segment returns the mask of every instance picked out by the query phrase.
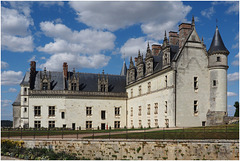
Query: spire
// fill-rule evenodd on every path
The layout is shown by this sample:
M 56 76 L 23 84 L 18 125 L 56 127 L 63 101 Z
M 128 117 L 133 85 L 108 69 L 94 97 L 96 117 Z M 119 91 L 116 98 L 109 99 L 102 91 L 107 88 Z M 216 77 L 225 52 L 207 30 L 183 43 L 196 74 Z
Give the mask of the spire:
M 129 69 L 134 68 L 134 65 L 132 59 L 132 55 L 130 58 L 130 62 Z
M 168 44 L 168 40 L 166 34 L 166 29 L 165 32 L 163 43 L 163 48 L 167 46 Z
M 223 42 L 219 31 L 217 25 L 216 27 L 215 34 L 214 34 L 211 45 L 208 51 L 208 54 L 210 54 L 214 52 L 223 51 L 229 53 L 229 52 L 225 46 Z
M 127 65 L 126 67 L 125 58 L 123 64 L 120 75 L 122 76 L 126 76 L 127 72 Z
M 195 25 L 194 15 L 193 17 L 192 15 L 192 23 L 191 24 L 193 28 Z
M 153 57 L 152 56 L 151 50 L 149 46 L 149 41 L 148 44 L 145 58 Z

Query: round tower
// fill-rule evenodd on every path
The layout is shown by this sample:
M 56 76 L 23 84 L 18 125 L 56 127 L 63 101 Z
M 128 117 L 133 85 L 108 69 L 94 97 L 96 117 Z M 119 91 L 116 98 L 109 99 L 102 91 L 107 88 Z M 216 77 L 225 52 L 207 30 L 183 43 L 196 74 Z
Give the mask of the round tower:
M 224 112 L 226 115 L 227 109 L 227 80 L 228 58 L 229 52 L 225 46 L 223 42 L 217 26 L 216 27 L 215 34 L 214 34 L 211 45 L 208 51 L 208 56 L 209 62 L 208 60 L 209 65 L 210 83 L 210 111 L 220 112 Z

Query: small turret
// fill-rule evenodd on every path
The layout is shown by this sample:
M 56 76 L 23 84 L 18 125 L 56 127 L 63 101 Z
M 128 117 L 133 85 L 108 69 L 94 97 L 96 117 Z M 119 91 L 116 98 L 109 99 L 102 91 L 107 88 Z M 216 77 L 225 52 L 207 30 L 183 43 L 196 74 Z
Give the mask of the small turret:
M 122 76 L 126 76 L 127 72 L 127 65 L 126 67 L 125 58 L 123 64 L 120 75 Z

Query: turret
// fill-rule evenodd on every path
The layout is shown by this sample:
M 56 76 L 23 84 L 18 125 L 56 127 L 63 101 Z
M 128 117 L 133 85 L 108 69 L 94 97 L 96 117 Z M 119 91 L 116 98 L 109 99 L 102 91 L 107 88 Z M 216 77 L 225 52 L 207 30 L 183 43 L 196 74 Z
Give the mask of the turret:
M 125 58 L 123 64 L 120 75 L 122 76 L 126 76 L 127 74 L 127 67 L 125 62 Z
M 220 111 L 226 113 L 227 111 L 227 77 L 228 61 L 227 59 L 229 52 L 225 46 L 222 39 L 219 31 L 217 25 L 216 27 L 215 34 L 214 34 L 211 45 L 208 51 L 209 68 L 210 76 L 210 111 Z

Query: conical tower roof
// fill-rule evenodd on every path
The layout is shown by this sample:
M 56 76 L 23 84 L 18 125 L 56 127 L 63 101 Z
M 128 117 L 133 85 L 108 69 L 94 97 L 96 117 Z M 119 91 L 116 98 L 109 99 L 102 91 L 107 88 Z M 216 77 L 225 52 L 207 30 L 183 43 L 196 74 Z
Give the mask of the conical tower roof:
M 218 27 L 216 27 L 215 34 L 214 34 L 212 42 L 210 47 L 208 51 L 209 54 L 214 53 L 212 52 L 224 51 L 228 53 L 229 53 L 229 52 L 225 46 L 222 40 L 220 33 L 218 29 Z
M 127 72 L 127 67 L 125 61 L 124 59 L 124 61 L 120 75 L 122 76 L 126 76 Z

